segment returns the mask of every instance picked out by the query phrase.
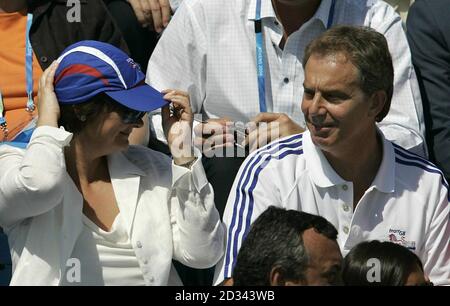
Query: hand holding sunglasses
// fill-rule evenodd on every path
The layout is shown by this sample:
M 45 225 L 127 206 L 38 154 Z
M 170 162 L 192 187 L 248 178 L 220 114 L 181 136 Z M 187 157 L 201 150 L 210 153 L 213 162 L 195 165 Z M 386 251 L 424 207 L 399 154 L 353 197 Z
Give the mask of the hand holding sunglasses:
M 161 92 L 164 94 L 164 99 L 170 102 L 169 104 L 162 108 L 162 122 L 165 135 L 175 164 L 180 165 L 187 164 L 195 158 L 193 153 L 192 138 L 192 128 L 193 116 L 188 93 L 183 91 L 168 89 Z

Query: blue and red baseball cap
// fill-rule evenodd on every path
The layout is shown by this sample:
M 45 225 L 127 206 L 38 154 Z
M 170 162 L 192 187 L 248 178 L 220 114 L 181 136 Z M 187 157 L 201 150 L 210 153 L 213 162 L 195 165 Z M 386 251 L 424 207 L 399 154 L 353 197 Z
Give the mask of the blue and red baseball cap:
M 54 85 L 56 95 L 61 105 L 84 103 L 98 94 L 103 92 L 117 102 L 133 110 L 147 112 L 160 108 L 168 103 L 160 92 L 145 83 L 145 76 L 138 65 L 124 52 L 116 47 L 109 44 L 97 41 L 87 40 L 75 43 L 64 50 L 61 56 L 57 60 L 59 64 L 55 74 Z

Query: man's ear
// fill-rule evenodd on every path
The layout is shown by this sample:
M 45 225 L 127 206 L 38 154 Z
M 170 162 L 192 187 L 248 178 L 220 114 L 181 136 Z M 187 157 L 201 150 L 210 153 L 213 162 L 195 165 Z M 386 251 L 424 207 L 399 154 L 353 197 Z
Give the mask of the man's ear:
M 287 279 L 285 276 L 281 267 L 277 266 L 272 268 L 270 274 L 270 285 L 273 286 L 301 286 L 306 285 L 305 281 L 301 280 L 297 280 Z
M 277 266 L 278 267 L 272 267 L 269 277 L 270 279 L 270 285 L 273 286 L 284 286 L 285 284 L 285 282 L 282 270 L 281 268 Z
M 377 121 L 381 121 L 382 117 L 379 117 L 383 110 L 385 106 L 387 100 L 387 96 L 385 91 L 381 90 L 378 90 L 372 94 L 369 100 L 370 105 L 369 112 L 369 117 L 377 119 L 375 120 Z

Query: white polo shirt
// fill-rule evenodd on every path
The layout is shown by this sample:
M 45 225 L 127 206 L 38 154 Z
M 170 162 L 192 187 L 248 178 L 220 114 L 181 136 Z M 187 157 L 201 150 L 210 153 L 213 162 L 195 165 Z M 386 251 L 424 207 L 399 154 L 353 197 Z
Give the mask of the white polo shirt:
M 353 211 L 353 183 L 342 179 L 333 169 L 319 148 L 313 145 L 309 131 L 276 141 L 252 153 L 245 161 L 241 167 L 232 188 L 224 214 L 224 220 L 227 230 L 227 249 L 222 263 L 216 271 L 216 283 L 231 276 L 239 248 L 253 221 L 271 205 L 302 211 L 322 216 L 332 223 L 339 232 L 338 242 L 344 257 L 358 242 L 369 240 L 391 241 L 402 244 L 416 253 L 423 262 L 425 272 L 435 284 L 450 284 L 450 214 L 448 186 L 441 172 L 431 163 L 391 143 L 379 132 L 383 140 L 383 159 L 375 179 Z
M 256 63 L 255 21 L 256 15 L 256 0 L 189 0 L 182 3 L 155 48 L 148 65 L 146 82 L 160 90 L 170 88 L 188 91 L 194 113 L 201 113 L 206 118 L 228 117 L 233 121 L 247 123 L 260 112 Z M 326 31 L 329 19 L 333 19 L 332 25 L 345 25 L 368 26 L 381 33 L 386 37 L 393 61 L 394 71 L 394 92 L 389 115 L 378 125 L 388 139 L 425 157 L 424 136 L 425 130 L 420 92 L 411 59 L 411 55 L 400 17 L 386 2 L 374 0 L 336 0 L 334 9 L 331 9 L 332 0 L 323 0 L 312 18 L 288 37 L 283 50 L 278 48 L 284 32 L 282 24 L 276 17 L 271 0 L 261 0 L 261 13 L 265 55 L 266 106 L 268 112 L 284 113 L 299 124 L 305 126 L 301 105 L 303 93 L 304 70 L 302 64 L 305 47 L 314 39 Z M 161 141 L 165 141 L 159 113 L 152 116 L 153 130 Z

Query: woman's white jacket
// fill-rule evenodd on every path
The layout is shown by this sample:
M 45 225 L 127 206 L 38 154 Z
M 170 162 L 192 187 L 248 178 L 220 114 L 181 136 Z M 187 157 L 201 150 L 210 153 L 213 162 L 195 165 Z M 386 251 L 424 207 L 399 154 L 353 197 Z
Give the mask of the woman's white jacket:
M 108 166 L 115 195 L 146 283 L 150 285 L 166 285 L 171 283 L 173 273 L 172 258 L 193 268 L 206 268 L 215 265 L 222 255 L 224 246 L 224 234 L 219 215 L 214 205 L 214 196 L 212 188 L 208 183 L 200 159 L 190 169 L 174 165 L 171 159 L 162 154 L 143 147 L 130 146 L 128 150 L 108 156 Z M 36 129 L 26 150 L 6 145 L 0 146 L 0 225 L 8 235 L 13 265 L 12 285 L 59 285 L 63 277 L 67 277 L 76 262 L 70 256 L 83 227 L 82 216 L 83 198 L 66 171 L 64 153 L 64 147 L 68 145 L 73 135 L 61 129 L 44 126 Z

